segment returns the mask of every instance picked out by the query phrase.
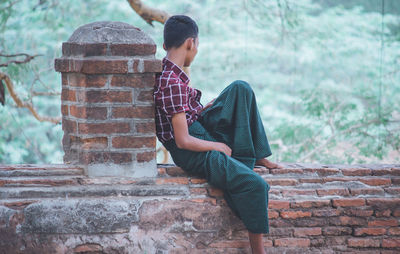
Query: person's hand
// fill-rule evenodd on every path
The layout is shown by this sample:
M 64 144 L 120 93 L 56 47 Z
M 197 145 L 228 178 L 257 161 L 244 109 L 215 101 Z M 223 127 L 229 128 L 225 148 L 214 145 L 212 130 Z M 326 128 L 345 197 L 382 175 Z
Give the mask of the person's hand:
M 223 152 L 229 156 L 231 156 L 232 151 L 230 147 L 225 144 L 221 142 L 215 142 L 215 150 Z

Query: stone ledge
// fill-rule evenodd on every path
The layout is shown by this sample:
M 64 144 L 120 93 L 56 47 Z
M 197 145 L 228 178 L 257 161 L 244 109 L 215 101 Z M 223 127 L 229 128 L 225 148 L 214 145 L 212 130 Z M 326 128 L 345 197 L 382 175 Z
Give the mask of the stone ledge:
M 189 174 L 172 164 L 158 164 L 157 177 L 86 177 L 81 168 L 71 165 L 41 165 L 23 164 L 19 165 L 0 165 L 0 198 L 0 253 L 145 253 L 232 253 L 251 253 L 246 229 L 243 224 L 231 211 L 223 198 L 223 191 L 207 183 L 205 179 Z M 347 252 L 368 253 L 395 253 L 400 251 L 400 233 L 399 229 L 400 213 L 400 165 L 332 165 L 284 163 L 285 169 L 268 169 L 260 167 L 254 168 L 270 185 L 268 214 L 270 223 L 270 233 L 263 235 L 265 248 L 270 253 L 343 253 Z M 63 178 L 76 180 L 58 185 L 51 184 Z

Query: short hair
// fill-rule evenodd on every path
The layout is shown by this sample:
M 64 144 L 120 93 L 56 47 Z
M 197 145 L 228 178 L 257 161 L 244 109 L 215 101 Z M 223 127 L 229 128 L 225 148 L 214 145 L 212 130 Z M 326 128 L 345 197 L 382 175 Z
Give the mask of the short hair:
M 167 50 L 173 47 L 180 47 L 184 42 L 188 38 L 198 38 L 198 27 L 196 23 L 193 19 L 188 16 L 184 15 L 173 15 L 165 22 L 164 27 L 164 43 Z

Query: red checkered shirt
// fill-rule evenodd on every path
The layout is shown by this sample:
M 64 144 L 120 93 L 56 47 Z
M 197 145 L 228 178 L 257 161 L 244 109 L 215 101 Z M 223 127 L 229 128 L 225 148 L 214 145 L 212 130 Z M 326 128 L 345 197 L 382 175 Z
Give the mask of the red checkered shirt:
M 198 119 L 203 106 L 200 102 L 201 94 L 202 94 L 200 90 L 188 86 L 190 79 L 187 75 L 181 68 L 166 57 L 162 58 L 163 72 L 156 74 L 156 81 L 154 91 L 155 110 L 156 134 L 160 142 L 164 143 L 169 140 L 174 138 L 172 122 L 172 115 L 181 112 L 186 112 L 186 117 L 188 126 Z

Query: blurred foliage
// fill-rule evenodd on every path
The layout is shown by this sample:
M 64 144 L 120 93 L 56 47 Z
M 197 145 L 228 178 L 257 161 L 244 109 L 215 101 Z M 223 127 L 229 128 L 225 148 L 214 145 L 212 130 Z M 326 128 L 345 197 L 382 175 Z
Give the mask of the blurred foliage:
M 237 79 L 245 80 L 250 83 L 256 93 L 258 105 L 273 152 L 271 160 L 334 163 L 359 163 L 400 162 L 400 101 L 400 0 L 385 0 L 384 12 L 382 16 L 382 0 L 248 0 L 228 1 L 206 0 L 193 1 L 185 0 L 148 0 L 144 2 L 173 14 L 185 14 L 191 16 L 199 25 L 199 52 L 191 67 L 192 85 L 203 91 L 202 103 L 205 104 L 220 93 L 226 85 Z M 31 85 L 37 91 L 61 91 L 61 74 L 54 71 L 54 59 L 61 56 L 61 46 L 78 27 L 91 22 L 105 20 L 122 21 L 141 28 L 153 38 L 157 45 L 156 57 L 160 59 L 166 55 L 162 47 L 163 24 L 155 23 L 154 29 L 141 19 L 129 6 L 127 1 L 79 0 L 62 1 L 52 0 L 7 0 L 0 2 L 0 52 L 8 54 L 19 53 L 44 54 L 25 65 L 11 65 L 0 70 L 9 74 L 22 98 L 28 98 Z M 27 109 L 17 108 L 7 93 L 5 106 L 0 106 L 0 163 L 62 163 L 63 150 L 61 142 L 63 133 L 60 125 L 53 125 L 36 121 Z M 34 97 L 35 106 L 41 114 L 53 116 L 60 115 L 60 97 Z M 0 57 L 1 62 L 7 61 Z

